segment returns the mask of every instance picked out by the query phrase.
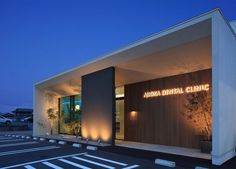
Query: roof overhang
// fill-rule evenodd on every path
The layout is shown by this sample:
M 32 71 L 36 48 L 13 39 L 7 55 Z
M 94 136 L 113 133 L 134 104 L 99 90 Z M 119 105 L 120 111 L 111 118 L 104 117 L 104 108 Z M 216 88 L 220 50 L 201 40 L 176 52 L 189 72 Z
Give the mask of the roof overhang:
M 126 69 L 123 65 L 134 62 L 140 59 L 140 62 L 145 56 L 150 56 L 150 58 L 156 54 L 157 55 L 164 51 L 186 44 L 190 42 L 197 41 L 205 38 L 211 40 L 211 19 L 215 13 L 221 13 L 218 8 L 214 10 L 209 12 L 176 25 L 153 35 L 141 40 L 126 46 L 113 52 L 94 60 L 93 61 L 57 75 L 50 78 L 42 81 L 35 84 L 35 87 L 43 89 L 44 88 L 50 88 L 56 85 L 60 88 L 60 85 L 71 85 L 71 86 L 80 84 L 80 78 L 84 75 L 103 69 L 107 68 L 112 66 L 117 68 L 117 73 L 120 70 Z M 208 64 L 206 68 L 212 66 Z

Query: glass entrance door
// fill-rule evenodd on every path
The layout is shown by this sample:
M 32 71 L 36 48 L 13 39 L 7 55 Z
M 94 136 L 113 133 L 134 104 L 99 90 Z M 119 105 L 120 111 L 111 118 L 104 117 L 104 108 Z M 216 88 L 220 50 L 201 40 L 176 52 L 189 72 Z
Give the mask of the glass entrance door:
M 81 101 L 80 96 L 76 95 L 77 96 L 73 96 L 63 97 L 59 99 L 59 132 L 60 134 L 64 134 L 77 135 L 77 136 L 81 135 Z
M 71 115 L 70 108 L 70 97 L 62 97 L 64 98 L 60 98 L 60 107 L 59 111 L 60 109 L 59 120 L 59 130 L 60 134 L 70 134 L 70 130 L 69 128 L 71 119 L 70 118 L 70 113 Z
M 116 94 L 116 139 L 124 140 L 124 88 L 122 85 L 121 87 L 117 87 L 115 92 Z
M 123 140 L 124 140 L 124 99 L 117 99 L 116 102 L 116 139 Z

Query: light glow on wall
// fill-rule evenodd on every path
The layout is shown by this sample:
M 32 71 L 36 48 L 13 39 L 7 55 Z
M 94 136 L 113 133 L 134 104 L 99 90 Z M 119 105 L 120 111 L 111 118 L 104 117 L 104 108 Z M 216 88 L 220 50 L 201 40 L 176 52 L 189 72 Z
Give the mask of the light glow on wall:
M 90 134 L 89 132 L 91 139 L 95 141 L 99 139 L 99 133 L 97 129 L 97 127 L 94 127 L 94 126 L 90 128 Z
M 111 137 L 111 133 L 109 132 L 110 130 L 109 128 L 103 125 L 102 125 L 98 127 L 94 126 L 83 126 L 82 129 L 82 137 L 85 139 L 89 139 L 95 141 L 100 140 L 105 142 L 109 140 Z
M 133 120 L 137 120 L 137 118 L 138 112 L 136 111 L 131 111 L 130 114 L 130 120 L 135 121 Z
M 204 91 L 209 91 L 210 87 L 210 85 L 208 84 L 199 84 L 201 85 L 188 86 L 184 88 L 183 87 L 167 89 L 151 91 L 147 91 L 143 94 L 143 98 L 148 98 L 164 96 L 173 95 L 178 95 L 186 93 L 192 93 Z
M 86 126 L 82 127 L 82 137 L 87 139 L 89 135 L 88 136 L 88 131 L 86 127 L 84 127 Z
M 109 131 L 109 128 L 104 126 L 104 127 L 101 128 L 100 133 L 100 137 L 102 141 L 108 141 L 110 139 L 111 135 Z

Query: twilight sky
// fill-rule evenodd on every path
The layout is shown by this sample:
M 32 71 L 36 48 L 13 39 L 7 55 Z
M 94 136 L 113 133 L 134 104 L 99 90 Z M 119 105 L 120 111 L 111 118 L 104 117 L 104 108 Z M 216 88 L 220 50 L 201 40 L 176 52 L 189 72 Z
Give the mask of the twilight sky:
M 79 65 L 139 39 L 174 25 L 180 22 L 208 11 L 217 7 L 221 9 L 228 20 L 232 20 L 236 19 L 236 0 L 134 0 L 71 0 L 67 1 L 57 0 L 1 0 L 0 3 L 0 101 L 0 112 L 10 111 L 17 107 L 33 107 L 33 87 L 34 83 Z

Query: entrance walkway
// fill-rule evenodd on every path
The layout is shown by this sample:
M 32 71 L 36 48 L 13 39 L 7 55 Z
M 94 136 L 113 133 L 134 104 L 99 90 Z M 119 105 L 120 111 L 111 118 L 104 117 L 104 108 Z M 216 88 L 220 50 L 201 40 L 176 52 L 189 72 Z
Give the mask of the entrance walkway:
M 119 146 L 131 148 L 145 150 L 157 152 L 167 153 L 169 154 L 180 155 L 197 158 L 206 159 L 211 159 L 211 155 L 210 154 L 202 153 L 197 149 L 185 148 L 172 146 L 160 145 L 144 143 L 135 142 L 127 141 L 116 140 L 116 146 Z

